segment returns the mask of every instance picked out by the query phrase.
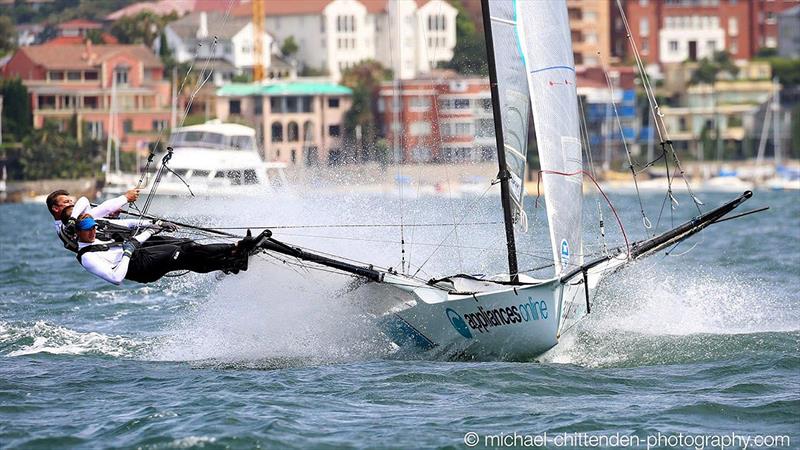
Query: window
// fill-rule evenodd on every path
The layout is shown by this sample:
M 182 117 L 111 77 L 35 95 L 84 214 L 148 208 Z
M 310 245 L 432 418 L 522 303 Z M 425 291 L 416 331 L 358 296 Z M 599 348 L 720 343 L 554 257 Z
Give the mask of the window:
M 73 109 L 77 107 L 77 98 L 74 96 L 63 96 L 62 99 L 62 109 Z
M 287 129 L 287 142 L 297 142 L 299 139 L 299 127 L 297 123 L 293 121 L 288 124 Z
M 738 53 L 738 45 L 736 40 L 735 39 L 731 39 L 730 45 L 729 47 L 731 54 L 735 54 L 734 55 Z
M 160 132 L 167 128 L 167 125 L 166 120 L 153 120 L 152 123 L 152 130 Z
M 126 133 L 131 133 L 133 130 L 133 121 L 129 119 L 123 121 L 123 131 Z
M 648 36 L 649 34 L 649 22 L 648 18 L 641 18 L 640 21 L 639 32 L 640 30 L 640 36 Z
M 241 100 L 236 99 L 238 100 L 230 100 L 229 103 L 229 113 L 232 114 L 241 114 Z
M 309 96 L 303 96 L 305 97 L 301 97 L 301 112 L 307 113 L 312 112 L 313 112 L 313 97 Z
M 241 185 L 242 183 L 242 172 L 237 170 L 228 170 L 230 171 L 226 171 L 225 176 L 230 182 L 231 185 Z
M 89 109 L 98 109 L 99 99 L 97 96 L 89 96 L 83 98 L 84 106 L 82 107 Z
M 715 50 L 716 52 L 716 41 L 714 40 L 708 40 L 706 46 L 708 51 L 709 51 L 712 55 Z
M 584 37 L 584 41 L 589 44 L 596 44 L 598 41 L 598 37 L 597 33 L 593 32 L 587 32 Z
M 292 149 L 290 153 L 290 157 L 292 165 L 293 164 L 295 164 L 297 160 L 297 153 L 296 149 Z
M 340 125 L 330 125 L 328 128 L 329 136 L 334 137 L 339 137 L 341 134 L 341 129 Z
M 253 169 L 247 169 L 243 171 L 243 180 L 245 185 L 259 184 L 259 182 L 258 177 L 255 170 Z
M 263 98 L 260 96 L 255 96 L 256 97 L 253 97 L 254 106 L 253 104 L 254 115 L 255 115 L 259 116 L 263 114 Z
M 115 78 L 114 79 L 117 85 L 128 85 L 128 68 L 123 67 L 119 67 L 115 69 L 114 74 Z
M 38 95 L 38 105 L 39 109 L 55 109 L 56 103 L 56 97 L 53 95 Z
M 286 97 L 286 112 L 290 113 L 294 113 L 298 112 L 298 99 L 299 98 L 290 96 L 291 97 Z
M 738 35 L 738 22 L 736 17 L 730 17 L 728 20 L 728 33 L 730 36 L 734 36 Z
M 270 111 L 273 113 L 285 113 L 285 105 L 283 97 L 270 97 Z
M 480 99 L 481 106 L 484 111 L 492 111 L 492 103 L 491 98 Z
M 72 81 L 80 81 L 81 79 L 81 72 L 79 71 L 71 71 L 67 72 L 67 80 Z
M 584 19 L 585 21 L 594 22 L 597 20 L 597 12 L 593 11 L 586 11 L 584 15 Z
M 669 43 L 669 48 L 670 52 L 677 52 L 679 47 L 678 45 L 678 41 L 674 40 L 670 40 Z
M 426 111 L 430 109 L 431 103 L 431 99 L 428 97 L 423 97 L 417 96 L 409 98 L 409 108 L 414 111 Z
M 453 108 L 456 109 L 468 109 L 470 105 L 470 103 L 469 99 L 455 99 L 453 102 Z
M 328 98 L 328 107 L 331 108 L 339 108 L 340 100 L 338 97 L 330 97 L 332 98 Z
M 283 142 L 283 125 L 279 122 L 273 122 L 271 126 L 271 142 Z
M 92 139 L 97 140 L 101 139 L 103 136 L 103 122 L 99 121 L 87 121 L 87 128 L 88 134 Z
M 431 134 L 431 126 L 430 122 L 426 121 L 418 121 L 410 123 L 409 131 L 411 136 L 426 136 Z
M 649 51 L 649 41 L 645 36 L 643 39 L 642 37 L 641 50 L 644 53 L 648 53 Z
M 89 81 L 94 81 L 98 80 L 98 72 L 96 71 L 88 71 L 84 72 L 84 80 Z

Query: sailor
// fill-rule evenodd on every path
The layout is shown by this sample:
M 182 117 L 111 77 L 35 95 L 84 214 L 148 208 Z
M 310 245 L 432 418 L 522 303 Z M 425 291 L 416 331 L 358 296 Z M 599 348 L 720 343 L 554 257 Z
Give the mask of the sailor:
M 66 249 L 74 252 L 78 251 L 77 239 L 67 219 L 71 216 L 76 217 L 83 213 L 88 213 L 97 218 L 111 217 L 118 213 L 120 209 L 128 203 L 136 201 L 139 196 L 139 189 L 131 189 L 124 194 L 106 201 L 96 207 L 92 208 L 88 200 L 84 196 L 76 202 L 66 190 L 55 190 L 46 197 L 46 203 L 49 211 L 53 217 L 57 234 Z
M 255 238 L 249 235 L 235 244 L 199 244 L 190 239 L 169 238 L 156 241 L 148 240 L 159 231 L 155 228 L 145 229 L 130 239 L 123 242 L 113 241 L 104 241 L 96 239 L 96 222 L 90 214 L 82 214 L 76 225 L 78 244 L 77 259 L 87 271 L 111 283 L 119 285 L 125 279 L 141 283 L 148 283 L 158 280 L 169 272 L 185 270 L 201 273 L 216 271 L 237 273 L 241 270 L 247 270 L 248 257 L 255 252 L 267 241 L 271 234 L 267 229 Z M 130 228 L 135 230 L 139 225 L 138 220 L 128 220 Z

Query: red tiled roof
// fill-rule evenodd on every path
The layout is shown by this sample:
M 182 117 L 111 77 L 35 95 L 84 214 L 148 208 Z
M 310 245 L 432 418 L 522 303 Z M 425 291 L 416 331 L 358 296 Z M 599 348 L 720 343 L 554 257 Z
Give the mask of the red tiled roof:
M 265 3 L 265 16 L 272 16 L 297 15 L 310 15 L 321 14 L 325 7 L 333 1 L 331 0 L 267 0 Z M 389 1 L 399 1 L 397 0 L 357 0 L 366 7 L 368 13 L 374 14 L 383 12 L 387 10 Z M 252 3 L 249 1 L 239 3 L 232 11 L 231 14 L 237 16 L 247 16 L 252 14 Z M 416 0 L 417 6 L 422 6 L 431 0 Z
M 158 57 L 149 49 L 143 45 L 95 45 L 91 46 L 92 59 L 87 56 L 87 45 L 38 45 L 22 47 L 17 52 L 23 52 L 34 63 L 47 69 L 81 69 L 89 67 L 96 67 L 102 62 L 110 57 L 121 53 L 128 54 L 144 63 L 144 67 L 162 67 L 163 65 Z
M 83 19 L 75 19 L 67 22 L 61 23 L 56 26 L 59 29 L 74 29 L 78 28 L 89 29 L 99 29 L 103 26 L 99 23 Z
M 45 45 L 81 45 L 85 44 L 86 37 L 82 36 L 58 36 L 42 44 Z M 103 32 L 105 33 L 100 34 L 104 44 L 119 44 L 118 40 L 113 35 Z

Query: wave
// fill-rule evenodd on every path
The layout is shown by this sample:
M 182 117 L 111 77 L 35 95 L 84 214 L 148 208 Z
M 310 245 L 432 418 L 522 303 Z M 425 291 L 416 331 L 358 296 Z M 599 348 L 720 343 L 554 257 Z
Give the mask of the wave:
M 89 355 L 119 357 L 123 358 L 133 357 L 145 347 L 146 343 L 122 336 L 108 335 L 95 332 L 80 332 L 42 321 L 37 321 L 33 323 L 16 323 L 0 322 L 0 353 L 4 353 L 10 357 L 29 355 L 42 353 L 64 355 Z

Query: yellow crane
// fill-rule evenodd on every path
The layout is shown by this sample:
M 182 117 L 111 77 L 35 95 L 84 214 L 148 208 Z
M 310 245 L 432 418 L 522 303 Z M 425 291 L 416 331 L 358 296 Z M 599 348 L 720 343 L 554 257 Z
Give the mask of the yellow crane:
M 252 12 L 254 52 L 253 79 L 256 82 L 261 82 L 264 78 L 263 52 L 264 18 L 264 0 L 252 0 Z

